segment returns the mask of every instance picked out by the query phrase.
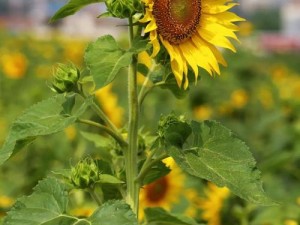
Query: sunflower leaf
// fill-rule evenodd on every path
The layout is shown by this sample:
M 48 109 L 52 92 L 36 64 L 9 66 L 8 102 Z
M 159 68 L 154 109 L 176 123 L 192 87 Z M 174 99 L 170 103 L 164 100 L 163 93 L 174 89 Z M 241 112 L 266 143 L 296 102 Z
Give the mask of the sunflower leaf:
M 47 135 L 55 133 L 61 131 L 65 128 L 74 123 L 81 114 L 84 113 L 89 103 L 86 101 L 80 104 L 80 106 L 75 107 L 74 103 L 72 98 L 68 98 L 63 95 L 57 95 L 45 100 L 40 102 L 34 105 L 23 113 L 12 125 L 5 142 L 0 150 L 0 165 L 2 164 L 9 158 L 14 154 L 21 150 L 21 149 L 35 140 L 37 136 Z M 72 110 L 73 106 L 76 110 Z M 73 111 L 72 115 L 69 114 Z
M 117 43 L 115 39 L 110 35 L 106 35 L 101 37 L 87 47 L 85 54 L 85 62 L 90 70 L 90 72 L 94 80 L 97 89 L 107 85 L 108 84 L 113 81 L 120 70 L 121 69 L 127 66 L 131 63 L 134 52 L 132 51 L 126 51 L 120 48 Z
M 70 0 L 68 3 L 58 10 L 50 20 L 50 22 L 54 22 L 59 19 L 69 16 L 74 14 L 82 8 L 90 4 L 102 2 L 104 2 L 104 0 Z
M 162 208 L 157 207 L 155 208 L 146 208 L 145 211 L 145 215 L 147 223 L 145 224 L 150 225 L 171 225 L 169 224 L 176 225 L 201 225 L 192 219 L 181 215 L 171 214 Z
M 240 197 L 253 203 L 265 205 L 274 205 L 275 203 L 266 196 L 262 187 L 260 172 L 256 167 L 256 163 L 248 147 L 229 130 L 220 124 L 214 121 L 207 121 L 200 123 L 193 120 L 191 124 L 193 136 L 192 134 L 192 145 L 182 149 L 171 147 L 169 149 L 169 154 L 174 158 L 176 162 L 183 170 L 192 175 L 212 182 L 221 187 L 225 186 L 229 188 L 232 192 Z
M 68 187 L 54 178 L 46 178 L 38 183 L 38 184 L 34 189 L 34 191 L 32 195 L 18 199 L 12 210 L 8 214 L 4 221 L 3 225 L 40 225 L 44 224 L 51 225 L 59 224 L 72 225 L 79 221 L 76 217 L 72 217 L 65 214 L 67 208 L 68 200 Z M 81 225 L 89 225 L 88 221 L 82 220 Z
M 123 201 L 116 200 L 114 201 L 109 201 L 105 203 L 96 211 L 94 213 L 89 219 L 92 225 L 138 225 L 138 220 L 137 222 L 136 216 L 131 209 L 130 206 L 123 202 Z

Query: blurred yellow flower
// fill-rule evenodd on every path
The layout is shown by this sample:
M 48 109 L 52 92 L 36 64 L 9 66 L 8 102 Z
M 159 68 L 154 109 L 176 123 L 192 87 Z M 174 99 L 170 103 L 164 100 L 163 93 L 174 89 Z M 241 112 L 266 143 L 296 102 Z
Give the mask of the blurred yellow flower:
M 244 107 L 248 102 L 249 97 L 247 92 L 246 91 L 242 89 L 238 89 L 238 90 L 233 91 L 230 98 L 230 101 L 233 107 L 236 108 L 240 109 Z
M 190 203 L 188 207 L 185 210 L 184 214 L 189 217 L 194 218 L 197 216 L 198 210 L 198 206 L 197 204 L 199 199 L 199 195 L 197 191 L 194 189 L 187 189 L 186 191 L 185 189 L 184 195 L 186 198 Z
M 284 225 L 298 225 L 298 222 L 296 220 L 288 219 L 290 220 L 285 220 L 284 223 Z
M 143 187 L 140 192 L 140 204 L 139 209 L 140 219 L 143 219 L 144 215 L 143 209 L 147 207 L 161 207 L 167 210 L 170 210 L 172 206 L 179 201 L 179 197 L 183 194 L 185 177 L 183 173 L 170 156 L 169 158 L 165 159 L 164 163 L 171 168 L 171 172 L 167 175 Z
M 273 96 L 273 95 L 270 89 L 266 87 L 263 87 L 259 89 L 258 94 L 258 98 L 262 105 L 266 108 L 267 108 L 267 109 L 272 107 L 274 103 Z
M 92 214 L 95 210 L 95 207 L 83 206 L 81 207 L 79 207 L 71 210 L 70 213 L 71 215 L 81 218 L 86 218 L 92 215 Z
M 77 134 L 77 131 L 74 125 L 71 125 L 66 128 L 64 130 L 65 133 L 67 138 L 71 141 L 75 139 Z
M 27 60 L 25 56 L 22 53 L 18 52 L 15 52 L 11 53 L 7 53 L 3 55 L 2 54 L 1 61 L 2 67 L 4 74 L 5 75 L 10 78 L 13 79 L 18 79 L 22 78 L 25 74 L 27 69 Z
M 9 197 L 7 196 L 3 196 L 5 195 L 1 196 L 0 197 L 0 218 L 5 216 L 6 215 L 6 211 L 11 207 L 12 207 L 15 201 Z M 0 222 L 1 224 L 1 220 Z
M 3 195 L 4 196 L 0 196 L 0 208 L 9 208 L 13 205 L 15 201 L 11 198 L 7 196 Z
M 210 119 L 213 113 L 213 111 L 211 107 L 207 105 L 202 105 L 198 106 L 193 109 L 193 113 L 194 117 L 198 120 L 205 120 Z
M 95 95 L 103 110 L 111 121 L 118 127 L 121 127 L 123 123 L 124 110 L 122 107 L 118 106 L 118 99 L 117 95 L 112 92 L 112 84 L 110 84 L 100 89 L 95 92 Z
M 271 73 L 272 77 L 274 81 L 274 82 L 278 83 L 282 81 L 281 80 L 288 76 L 288 72 L 289 74 L 287 67 L 283 65 L 276 65 L 273 69 L 272 67 Z
M 219 114 L 222 115 L 230 115 L 233 111 L 233 106 L 232 108 L 231 104 L 227 103 L 223 103 L 219 105 L 218 110 Z
M 224 200 L 227 199 L 230 193 L 229 189 L 225 187 L 221 188 L 218 187 L 212 183 L 208 183 L 208 186 L 205 192 L 206 197 L 199 200 L 198 206 L 203 210 L 202 215 L 202 219 L 206 220 L 208 223 L 208 225 L 220 225 L 221 223 L 220 213 L 223 206 Z
M 84 50 L 86 46 L 86 42 L 82 41 L 67 40 L 63 42 L 64 46 L 64 58 L 78 65 L 81 65 L 83 61 L 83 56 Z
M 239 34 L 242 36 L 250 36 L 252 34 L 253 30 L 253 28 L 254 28 L 252 23 L 248 21 L 243 21 L 245 22 L 241 22 L 239 25 Z

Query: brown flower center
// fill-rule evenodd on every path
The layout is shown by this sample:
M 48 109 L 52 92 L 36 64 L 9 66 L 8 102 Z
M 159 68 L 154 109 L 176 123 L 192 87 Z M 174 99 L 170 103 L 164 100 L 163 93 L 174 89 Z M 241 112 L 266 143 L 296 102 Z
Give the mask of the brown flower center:
M 156 21 L 158 33 L 166 40 L 167 40 L 172 44 L 179 44 L 184 42 L 190 38 L 196 31 L 198 25 L 199 25 L 201 14 L 201 0 L 154 0 L 153 11 L 153 15 Z
M 162 177 L 156 181 L 146 186 L 146 196 L 147 200 L 153 203 L 155 203 L 161 201 L 166 195 L 168 191 L 169 187 L 169 182 L 167 177 Z

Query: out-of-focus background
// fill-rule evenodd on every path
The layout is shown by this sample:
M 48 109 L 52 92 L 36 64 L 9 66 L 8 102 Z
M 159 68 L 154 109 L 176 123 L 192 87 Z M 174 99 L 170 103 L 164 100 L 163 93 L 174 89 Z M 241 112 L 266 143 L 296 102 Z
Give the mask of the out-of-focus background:
M 198 183 L 186 175 L 185 189 L 190 192 L 178 192 L 179 203 L 167 202 L 175 212 L 185 207 L 187 214 L 211 225 L 231 225 L 236 224 L 267 225 L 298 225 L 300 218 L 300 0 L 239 0 L 240 5 L 233 10 L 248 21 L 240 23 L 241 30 L 238 35 L 242 43 L 236 43 L 237 53 L 223 51 L 228 64 L 228 68 L 222 68 L 222 75 L 213 77 L 203 72 L 201 80 L 191 89 L 189 97 L 177 101 L 168 90 L 157 90 L 146 98 L 143 106 L 148 109 L 141 112 L 146 131 L 153 132 L 156 128 L 152 120 L 158 120 L 159 116 L 172 110 L 185 114 L 188 118 L 201 120 L 216 119 L 232 130 L 249 145 L 261 171 L 267 193 L 282 205 L 275 207 L 260 207 L 249 204 L 235 197 L 228 192 L 223 192 L 204 183 Z M 50 18 L 66 1 L 60 0 L 0 0 L 0 145 L 2 145 L 11 123 L 25 109 L 35 103 L 53 94 L 49 88 L 53 67 L 57 62 L 64 63 L 71 61 L 79 67 L 83 69 L 83 55 L 87 44 L 102 35 L 109 33 L 122 42 L 126 42 L 126 21 L 109 18 L 96 18 L 105 11 L 105 4 L 94 4 L 74 15 L 52 24 L 48 22 Z M 97 155 L 94 141 L 86 137 L 86 133 L 79 131 L 78 127 L 72 125 L 62 133 L 49 137 L 40 138 L 25 151 L 19 153 L 0 168 L 0 219 L 12 205 L 17 198 L 25 194 L 29 194 L 38 180 L 55 170 L 68 167 L 76 162 L 84 155 Z M 126 120 L 126 89 L 122 75 L 115 83 L 96 93 L 99 104 L 117 126 L 121 127 Z M 83 193 L 76 193 L 72 214 L 84 216 L 92 212 L 94 205 L 85 205 Z M 202 197 L 198 200 L 192 193 L 196 193 Z M 192 205 L 194 209 L 188 209 Z

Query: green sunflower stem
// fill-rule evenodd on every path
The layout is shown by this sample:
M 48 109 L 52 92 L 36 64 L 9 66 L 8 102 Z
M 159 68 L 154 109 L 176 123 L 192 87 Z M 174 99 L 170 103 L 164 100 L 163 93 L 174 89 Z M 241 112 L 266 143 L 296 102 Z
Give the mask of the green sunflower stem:
M 139 114 L 137 82 L 137 58 L 135 54 L 132 59 L 132 62 L 129 68 L 128 75 L 128 103 L 129 107 L 128 136 L 128 147 L 125 153 L 125 164 L 126 176 L 127 192 L 126 201 L 131 207 L 135 214 L 138 216 L 139 195 L 139 191 L 140 187 L 136 179 L 138 172 L 138 124 Z M 130 47 L 132 47 L 134 34 L 133 29 L 133 25 L 132 18 L 129 18 L 129 35 Z

